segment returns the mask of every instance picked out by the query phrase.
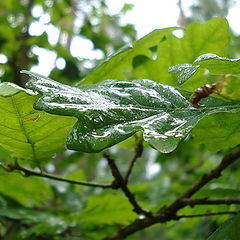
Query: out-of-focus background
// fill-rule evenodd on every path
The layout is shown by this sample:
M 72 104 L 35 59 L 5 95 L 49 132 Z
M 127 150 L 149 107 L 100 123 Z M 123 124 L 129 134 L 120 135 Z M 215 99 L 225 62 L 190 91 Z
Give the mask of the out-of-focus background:
M 234 0 L 115 0 L 0 0 L 0 82 L 12 82 L 23 87 L 28 77 L 20 72 L 23 68 L 42 74 L 65 84 L 74 85 L 80 81 L 95 67 L 103 60 L 123 47 L 142 37 L 155 29 L 176 26 L 184 27 L 195 21 L 202 23 L 215 17 L 227 17 L 231 30 L 232 57 L 240 57 L 240 1 Z M 126 224 L 135 218 L 127 201 L 121 194 L 106 190 L 92 189 L 32 177 L 23 179 L 19 174 L 11 173 L 6 173 L 0 170 L 0 237 L 7 240 L 24 239 L 34 240 L 57 239 L 74 240 L 72 239 L 97 240 L 113 232 L 122 224 Z M 225 153 L 224 151 L 217 154 L 207 151 L 204 146 L 197 144 L 189 136 L 188 141 L 183 141 L 175 152 L 164 155 L 145 145 L 144 153 L 137 163 L 131 176 L 130 182 L 132 189 L 143 206 L 154 210 L 176 198 L 190 185 L 199 178 L 219 161 Z M 74 179 L 106 183 L 111 182 L 112 178 L 106 162 L 101 153 L 95 154 L 89 154 L 66 150 L 57 154 L 42 168 L 47 172 Z M 226 217 L 212 218 L 184 220 L 148 229 L 134 235 L 129 240 L 159 239 L 164 240 L 199 240 L 206 239 Z M 130 160 L 134 154 L 135 139 L 130 139 L 108 150 L 115 159 L 123 172 L 127 169 Z M 220 180 L 211 185 L 217 196 L 226 193 L 239 195 L 239 191 L 225 189 L 236 187 L 239 177 L 234 167 L 227 173 L 228 181 Z M 10 157 L 0 145 L 0 161 L 4 161 Z
M 146 1 L 142 0 L 135 1 L 131 0 L 119 0 L 115 1 L 105 0 L 92 0 L 86 1 L 70 0 L 66 1 L 58 0 L 23 0 L 19 1 L 15 0 L 3 1 L 0 4 L 0 28 L 1 34 L 0 41 L 0 77 L 1 81 L 11 81 L 16 82 L 22 85 L 26 78 L 18 73 L 22 69 L 26 69 L 52 77 L 65 82 L 74 82 L 78 81 L 86 75 L 88 71 L 94 67 L 98 62 L 121 47 L 147 34 L 155 29 L 177 26 L 184 26 L 194 21 L 203 22 L 217 16 L 226 17 L 234 33 L 240 33 L 239 23 L 240 21 L 239 11 L 240 7 L 240 2 L 236 0 L 182 0 L 162 1 L 150 0 Z

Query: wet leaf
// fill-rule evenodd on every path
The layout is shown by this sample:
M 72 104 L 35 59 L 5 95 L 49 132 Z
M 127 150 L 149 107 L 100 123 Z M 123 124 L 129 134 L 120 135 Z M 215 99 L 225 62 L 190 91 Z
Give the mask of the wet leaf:
M 215 54 L 211 53 L 207 53 L 207 54 L 200 55 L 192 64 L 190 63 L 180 64 L 174 65 L 169 68 L 169 72 L 172 73 L 179 73 L 178 79 L 178 83 L 181 84 L 183 83 L 193 76 L 197 71 L 199 69 L 204 68 L 202 69 L 207 69 L 209 70 L 211 74 L 240 74 L 240 58 L 231 59 L 229 58 L 221 57 Z
M 177 83 L 180 84 L 182 84 L 188 79 L 196 72 L 199 67 L 200 66 L 194 66 L 191 64 L 176 64 L 178 65 L 171 66 L 169 69 L 169 73 L 174 73 L 172 74 L 180 73 L 178 77 Z
M 199 65 L 200 67 L 208 69 L 212 74 L 240 74 L 240 58 L 232 59 L 218 56 L 218 55 L 210 53 L 206 54 L 204 54 L 200 56 L 194 61 L 194 65 Z
M 190 65 L 199 55 L 211 52 L 221 55 L 227 54 L 226 46 L 229 42 L 230 37 L 228 24 L 225 18 L 214 18 L 205 23 L 193 23 L 185 28 L 171 28 L 155 30 L 143 38 L 136 41 L 132 45 L 122 50 L 110 57 L 90 73 L 85 79 L 84 83 L 95 83 L 109 79 L 114 79 L 123 80 L 137 78 L 145 78 L 169 85 L 176 85 L 177 77 L 169 73 L 168 70 L 170 66 L 177 64 L 189 63 L 189 67 L 185 69 L 178 83 L 182 83 L 186 80 L 184 75 L 193 76 L 192 80 L 184 86 L 184 89 L 192 91 L 200 85 L 205 83 L 206 81 L 203 71 L 199 70 L 196 73 L 196 66 L 190 66 Z M 180 38 L 175 36 L 175 30 L 182 31 L 184 37 Z
M 61 84 L 43 76 L 25 71 L 25 73 L 29 74 L 33 79 L 27 84 L 27 88 L 37 91 L 43 95 L 35 104 L 36 109 L 59 115 L 73 116 L 79 119 L 68 135 L 67 142 L 67 148 L 85 152 L 98 152 L 122 141 L 139 131 L 143 131 L 144 139 L 152 146 L 160 151 L 165 153 L 173 151 L 181 140 L 190 132 L 203 117 L 213 113 L 226 112 L 235 112 L 240 110 L 240 106 L 238 102 L 228 102 L 215 98 L 210 97 L 202 101 L 203 106 L 198 108 L 194 107 L 188 100 L 190 93 L 181 91 L 176 88 L 144 79 L 129 81 L 115 81 L 111 80 L 95 85 L 91 85 L 80 88 L 73 87 Z

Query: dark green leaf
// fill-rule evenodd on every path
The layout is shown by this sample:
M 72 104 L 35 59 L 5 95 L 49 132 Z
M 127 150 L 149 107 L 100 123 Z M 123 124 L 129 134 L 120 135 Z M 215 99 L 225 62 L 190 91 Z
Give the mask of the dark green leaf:
M 80 88 L 72 87 L 56 82 L 37 74 L 26 72 L 34 79 L 28 83 L 27 87 L 44 95 L 35 104 L 36 109 L 43 110 L 54 114 L 75 116 L 79 119 L 68 135 L 67 144 L 68 148 L 81 151 L 90 152 L 97 152 L 109 147 L 131 136 L 139 131 L 143 131 L 144 138 L 151 145 L 160 151 L 166 153 L 174 150 L 178 144 L 196 125 L 203 117 L 213 113 L 226 112 L 235 112 L 240 110 L 240 106 L 238 102 L 228 102 L 215 98 L 210 97 L 201 103 L 205 103 L 202 107 L 198 108 L 192 106 L 188 99 L 190 94 L 186 92 L 181 92 L 177 89 L 171 86 L 161 84 L 148 80 L 135 80 L 130 82 L 109 80 L 97 85 L 87 86 Z
M 240 214 L 238 215 L 237 215 L 228 220 L 219 227 L 207 240 L 239 240 L 240 232 L 240 227 L 239 229 L 240 221 Z
M 14 209 L 10 208 L 6 208 L 4 209 L 0 209 L 0 216 L 3 216 L 11 219 L 20 220 L 24 222 L 22 223 L 33 225 L 33 226 L 29 228 L 24 230 L 19 236 L 24 239 L 27 237 L 34 235 L 34 236 L 38 236 L 44 234 L 52 235 L 55 234 L 61 234 L 68 226 L 68 224 L 61 218 L 57 216 L 52 215 L 48 213 L 45 213 L 41 211 L 32 210 L 23 208 Z

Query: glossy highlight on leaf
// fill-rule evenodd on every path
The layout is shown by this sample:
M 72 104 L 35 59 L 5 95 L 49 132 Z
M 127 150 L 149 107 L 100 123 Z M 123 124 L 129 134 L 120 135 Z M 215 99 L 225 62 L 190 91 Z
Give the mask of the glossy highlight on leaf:
M 180 73 L 177 80 L 177 83 L 181 85 L 182 84 L 188 79 L 196 72 L 199 67 L 200 66 L 195 66 L 191 64 L 178 64 L 170 67 L 168 71 L 171 73 L 175 74 L 176 73 Z
M 190 93 L 181 91 L 174 87 L 154 82 L 150 80 L 144 79 L 129 81 L 119 81 L 109 80 L 99 84 L 86 86 L 79 88 L 64 85 L 34 73 L 23 71 L 31 76 L 32 80 L 27 83 L 26 87 L 43 95 L 35 104 L 36 109 L 45 111 L 54 114 L 78 117 L 78 120 L 68 135 L 67 142 L 67 148 L 85 152 L 97 152 L 114 145 L 133 135 L 139 131 L 143 131 L 144 139 L 155 148 L 162 152 L 167 153 L 173 151 L 181 140 L 185 138 L 190 131 L 194 128 L 200 119 L 207 115 L 219 112 L 235 112 L 240 110 L 240 106 L 238 102 L 226 102 L 222 100 L 211 97 L 204 101 L 205 104 L 199 108 L 193 107 L 189 100 Z
M 212 74 L 240 74 L 240 58 L 231 59 L 229 58 L 221 57 L 215 54 L 209 53 L 208 54 L 204 54 L 200 56 L 194 61 L 194 65 L 199 65 L 200 67 L 208 69 Z
M 182 84 L 190 78 L 196 73 L 198 69 L 207 69 L 213 74 L 240 74 L 240 58 L 230 59 L 231 58 L 221 57 L 212 53 L 209 53 L 201 55 L 192 63 L 190 63 L 180 64 L 174 65 L 169 68 L 169 73 L 173 73 L 174 74 L 179 73 L 178 80 L 176 81 L 180 84 Z

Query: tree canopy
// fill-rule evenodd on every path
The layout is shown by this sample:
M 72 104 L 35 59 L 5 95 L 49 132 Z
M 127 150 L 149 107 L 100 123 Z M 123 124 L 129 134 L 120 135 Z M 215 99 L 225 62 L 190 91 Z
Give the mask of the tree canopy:
M 102 240 L 127 239 L 131 240 L 152 239 L 199 239 L 216 240 L 224 239 L 239 240 L 239 206 L 240 200 L 239 177 L 240 139 L 239 130 L 240 105 L 239 100 L 239 39 L 232 32 L 226 19 L 222 17 L 212 18 L 204 23 L 194 22 L 186 26 L 157 29 L 137 41 L 133 25 L 120 25 L 120 17 L 133 7 L 127 3 L 118 15 L 110 15 L 105 1 L 30 1 L 1 1 L 0 52 L 5 59 L 0 66 L 1 81 L 0 88 L 0 237 L 7 240 L 16 239 L 32 240 L 39 239 L 73 240 L 77 239 Z M 92 51 L 101 51 L 101 58 L 86 59 L 80 59 L 72 53 L 71 46 L 76 36 L 92 42 Z M 35 49 L 43 49 L 54 54 L 53 66 L 47 77 L 32 71 L 41 60 Z M 45 26 L 41 34 L 35 36 L 30 30 L 38 24 Z M 48 28 L 55 29 L 58 37 L 53 44 Z M 66 64 L 60 70 L 57 63 L 58 58 Z M 228 10 L 224 4 L 223 16 Z M 37 8 L 42 14 L 33 13 Z

